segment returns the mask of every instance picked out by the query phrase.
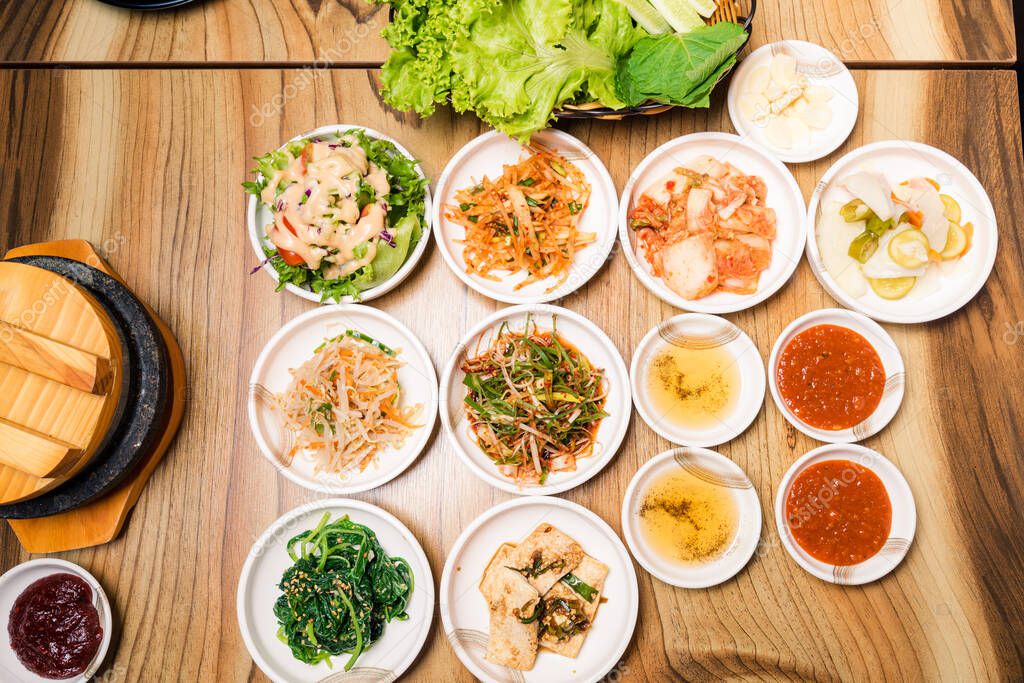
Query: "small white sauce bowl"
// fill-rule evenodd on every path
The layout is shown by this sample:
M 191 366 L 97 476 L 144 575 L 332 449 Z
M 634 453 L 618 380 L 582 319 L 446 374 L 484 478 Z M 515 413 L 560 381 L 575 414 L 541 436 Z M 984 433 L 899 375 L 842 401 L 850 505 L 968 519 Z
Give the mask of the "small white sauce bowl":
M 764 364 L 756 347 L 750 337 L 728 320 L 713 315 L 689 313 L 676 316 L 662 322 L 649 331 L 636 348 L 631 362 L 630 377 L 635 406 L 642 419 L 656 432 L 670 442 L 686 446 L 709 447 L 725 443 L 745 431 L 756 417 L 763 403 L 766 389 Z M 702 340 L 715 340 L 724 342 L 718 348 L 724 347 L 738 366 L 740 380 L 739 395 L 736 404 L 730 413 L 721 417 L 715 426 L 703 429 L 690 429 L 672 423 L 664 418 L 654 405 L 647 388 L 651 363 L 658 352 L 674 344 L 685 344 L 687 340 L 695 342 Z
M 773 400 L 787 421 L 800 431 L 810 437 L 828 443 L 851 443 L 863 440 L 879 432 L 893 419 L 901 404 L 905 390 L 906 375 L 901 353 L 892 338 L 881 326 L 862 314 L 844 309 L 833 308 L 813 311 L 798 318 L 785 328 L 774 344 L 768 363 L 769 385 Z M 842 430 L 825 430 L 810 426 L 794 415 L 782 398 L 777 381 L 777 371 L 780 354 L 794 337 L 805 330 L 819 325 L 833 325 L 849 329 L 863 336 L 877 352 L 886 374 L 886 384 L 880 403 L 868 418 L 854 427 Z
M 916 531 L 916 509 L 913 495 L 908 483 L 897 467 L 880 453 L 856 444 L 835 444 L 820 447 L 804 455 L 789 468 L 780 482 L 775 501 L 775 522 L 783 546 L 800 566 L 815 577 L 838 585 L 860 585 L 874 581 L 888 574 L 901 562 L 908 552 Z M 786 501 L 793 482 L 800 473 L 810 466 L 830 460 L 848 460 L 868 469 L 880 478 L 888 494 L 892 509 L 892 521 L 889 536 L 883 547 L 873 556 L 858 564 L 842 566 L 828 564 L 814 558 L 795 541 L 786 517 Z
M 74 563 L 54 558 L 39 558 L 19 564 L 0 576 L 0 632 L 6 637 L 11 609 L 19 596 L 31 584 L 40 579 L 57 574 L 68 573 L 83 579 L 93 591 L 92 605 L 96 608 L 102 633 L 102 638 L 96 655 L 80 676 L 60 680 L 75 683 L 87 681 L 95 675 L 105 658 L 112 638 L 113 622 L 109 599 L 99 582 L 89 571 Z M 12 676 L 20 683 L 50 683 L 54 680 L 37 676 L 26 669 L 9 646 L 0 648 L 0 671 Z
M 631 481 L 624 496 L 621 517 L 623 533 L 633 556 L 646 570 L 658 579 L 673 586 L 691 589 L 707 588 L 727 581 L 744 568 L 758 547 L 761 534 L 762 515 L 759 499 L 754 487 L 742 468 L 717 452 L 701 448 L 676 448 L 658 454 L 641 467 Z M 728 549 L 718 557 L 706 563 L 687 565 L 662 557 L 645 543 L 641 527 L 640 511 L 644 495 L 658 477 L 675 468 L 681 468 L 704 481 L 730 489 L 738 510 L 737 532 Z

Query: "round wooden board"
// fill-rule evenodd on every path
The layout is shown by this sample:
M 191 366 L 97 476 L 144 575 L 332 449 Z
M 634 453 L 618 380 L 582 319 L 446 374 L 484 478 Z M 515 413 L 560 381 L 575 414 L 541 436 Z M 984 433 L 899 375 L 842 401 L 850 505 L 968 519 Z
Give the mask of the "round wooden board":
M 97 454 L 124 408 L 123 388 L 127 377 L 120 333 L 104 307 L 82 288 L 64 277 L 43 269 L 19 263 L 0 262 L 0 352 L 7 355 L 0 362 L 0 425 L 31 440 L 67 449 L 67 455 L 56 463 L 44 465 L 45 475 L 36 460 L 12 466 L 12 460 L 0 464 L 0 504 L 8 504 L 33 498 L 57 487 L 79 472 Z M 37 360 L 23 355 L 28 345 L 20 343 L 22 336 L 37 346 L 57 345 L 68 353 L 99 358 L 103 374 L 89 391 L 72 385 L 76 382 L 56 372 L 50 373 L 35 366 Z

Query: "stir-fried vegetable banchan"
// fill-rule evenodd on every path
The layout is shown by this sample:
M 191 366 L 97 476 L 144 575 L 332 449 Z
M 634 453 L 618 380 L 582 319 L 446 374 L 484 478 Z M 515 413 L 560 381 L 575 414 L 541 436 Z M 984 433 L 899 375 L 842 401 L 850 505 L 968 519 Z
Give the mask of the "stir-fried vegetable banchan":
M 562 340 L 558 334 L 552 316 L 552 330 L 542 332 L 530 317 L 523 331 L 515 332 L 505 322 L 484 352 L 464 361 L 461 368 L 466 374 L 463 383 L 469 389 L 464 400 L 471 427 L 479 446 L 504 474 L 518 482 L 543 484 L 550 472 L 574 471 L 578 459 L 591 454 L 600 420 L 608 415 L 603 410 L 607 389 L 603 370 L 594 367 L 582 353 Z
M 413 573 L 406 559 L 387 556 L 371 528 L 351 521 L 346 515 L 332 522 L 328 511 L 316 528 L 297 535 L 288 542 L 287 549 L 294 563 L 283 575 L 279 587 L 283 592 L 275 604 L 274 612 L 279 624 L 278 637 L 289 645 L 295 658 L 309 664 L 316 664 L 342 654 L 350 654 L 344 670 L 350 670 L 360 655 L 380 638 L 388 621 L 408 619 L 406 611 L 413 589 Z

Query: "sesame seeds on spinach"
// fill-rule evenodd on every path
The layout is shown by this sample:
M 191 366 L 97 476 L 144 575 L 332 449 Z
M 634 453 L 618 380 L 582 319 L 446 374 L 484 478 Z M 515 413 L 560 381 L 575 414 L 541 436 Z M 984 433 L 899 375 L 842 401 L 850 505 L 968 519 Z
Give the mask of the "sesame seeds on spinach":
M 288 541 L 287 550 L 294 564 L 284 572 L 279 587 L 283 592 L 273 608 L 279 625 L 278 637 L 289 646 L 295 659 L 314 665 L 343 654 L 351 655 L 343 668 L 350 671 L 358 658 L 382 636 L 388 621 L 408 619 L 407 609 L 414 586 L 414 577 L 409 563 L 403 558 L 389 556 L 380 545 L 374 532 L 368 527 L 354 522 L 346 515 L 332 522 L 327 511 L 316 528 L 300 533 Z

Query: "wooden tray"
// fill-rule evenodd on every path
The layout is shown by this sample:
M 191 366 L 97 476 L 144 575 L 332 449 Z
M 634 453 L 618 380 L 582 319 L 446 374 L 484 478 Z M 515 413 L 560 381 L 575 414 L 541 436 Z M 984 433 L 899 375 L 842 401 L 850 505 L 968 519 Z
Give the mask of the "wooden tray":
M 165 342 L 171 373 L 169 406 L 166 411 L 166 426 L 161 436 L 133 473 L 115 489 L 103 497 L 77 509 L 51 516 L 31 519 L 7 520 L 27 551 L 34 553 L 49 553 L 99 545 L 113 540 L 121 531 L 129 513 L 136 503 L 143 488 L 172 441 L 180 425 L 184 413 L 186 389 L 185 367 L 180 348 L 171 331 L 148 305 L 147 309 Z M 59 256 L 80 261 L 100 270 L 121 281 L 120 277 L 102 259 L 87 241 L 80 240 L 67 240 L 19 247 L 8 252 L 4 258 L 39 255 Z
M 0 505 L 34 498 L 61 485 L 84 468 L 104 446 L 112 429 L 116 428 L 125 406 L 128 375 L 120 335 L 104 307 L 79 286 L 55 273 L 25 264 L 0 262 Z

